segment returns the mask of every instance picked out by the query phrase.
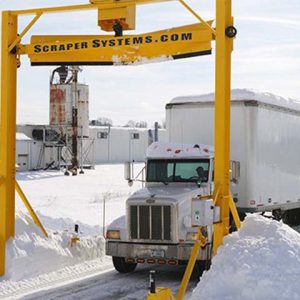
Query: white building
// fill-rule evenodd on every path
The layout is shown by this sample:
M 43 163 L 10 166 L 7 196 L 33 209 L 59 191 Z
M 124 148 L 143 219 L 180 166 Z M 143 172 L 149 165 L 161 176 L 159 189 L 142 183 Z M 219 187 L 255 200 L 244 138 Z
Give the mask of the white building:
M 112 127 L 104 126 L 92 126 L 89 131 L 89 137 L 94 139 L 94 143 L 95 163 L 117 163 L 129 161 L 133 161 L 140 162 L 145 160 L 145 153 L 149 143 L 149 129 L 143 128 Z M 158 141 L 166 141 L 166 129 L 158 129 Z
M 122 163 L 129 161 L 142 162 L 145 158 L 145 152 L 154 134 L 154 129 L 151 130 L 151 136 L 149 133 L 149 129 L 143 128 L 111 127 L 105 126 L 89 126 L 89 138 L 83 138 L 83 159 L 90 167 L 95 164 L 116 163 Z M 45 140 L 44 135 L 48 136 L 47 132 L 55 132 L 51 129 L 51 125 L 18 125 L 17 129 L 18 131 L 17 135 L 16 160 L 19 166 L 18 170 L 23 171 L 44 168 L 50 165 L 59 166 L 58 157 L 64 155 L 64 150 L 55 141 L 50 143 Z M 158 129 L 158 141 L 166 141 L 166 129 Z M 78 141 L 78 159 L 81 160 L 81 140 L 79 136 Z M 52 128 L 55 129 L 57 125 Z
M 38 141 L 35 141 L 24 134 L 22 133 L 16 133 L 16 157 L 17 171 L 26 171 L 30 170 L 35 169 L 38 163 L 39 155 L 42 148 L 42 143 Z

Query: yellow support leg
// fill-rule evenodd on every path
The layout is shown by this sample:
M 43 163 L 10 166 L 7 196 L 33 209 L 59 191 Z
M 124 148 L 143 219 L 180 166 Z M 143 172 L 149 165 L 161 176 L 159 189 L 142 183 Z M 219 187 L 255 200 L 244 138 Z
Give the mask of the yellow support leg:
M 9 11 L 4 11 L 2 14 L 2 38 L 1 61 L 1 104 L 0 127 L 0 176 L 2 179 L 2 183 L 0 186 L 0 276 L 4 275 L 5 271 L 5 243 L 8 238 L 14 236 L 15 230 L 15 149 L 16 137 L 15 139 L 16 127 L 16 87 L 17 65 L 17 57 L 15 52 L 11 53 L 8 51 L 9 47 L 17 37 L 17 16 L 13 15 Z
M 47 232 L 40 221 L 38 217 L 34 211 L 28 200 L 25 195 L 17 181 L 15 181 L 15 187 L 17 192 L 25 206 L 26 207 L 34 222 L 42 231 L 46 238 L 48 238 L 48 234 Z
M 186 269 L 177 294 L 175 299 L 170 288 L 157 288 L 155 292 L 156 293 L 153 293 L 149 292 L 147 296 L 147 300 L 183 300 L 184 296 L 186 290 L 192 273 L 195 265 L 200 248 L 204 246 L 207 242 L 207 238 L 202 234 L 201 227 L 198 228 L 198 233 L 197 238 L 193 247 L 191 253 Z
M 220 192 L 213 194 L 217 194 L 216 205 L 220 206 L 221 212 L 221 224 L 214 225 L 214 253 L 216 253 L 217 247 L 222 243 L 223 239 L 229 232 L 229 208 L 230 186 L 230 176 L 229 172 L 230 166 L 230 97 L 231 59 L 231 54 L 233 47 L 233 38 L 227 37 L 226 32 L 227 28 L 233 24 L 233 19 L 231 13 L 231 0 L 216 0 L 216 49 L 215 72 L 215 140 L 215 189 Z
M 219 223 L 214 224 L 214 232 L 213 251 L 213 255 L 216 255 L 218 247 L 222 244 L 223 240 L 224 235 L 225 237 L 224 230 L 224 224 L 221 222 Z M 228 197 L 227 197 L 225 201 L 228 201 L 230 210 L 231 213 L 237 229 L 240 229 L 241 224 L 240 220 L 235 204 L 231 195 Z
M 223 241 L 224 234 L 223 233 L 223 224 L 221 222 L 213 225 L 213 256 L 215 256 L 220 245 L 222 245 Z
M 202 235 L 201 228 L 198 228 L 198 232 L 197 239 L 195 242 L 194 246 L 192 249 L 190 257 L 185 272 L 184 276 L 181 282 L 180 287 L 176 296 L 176 300 L 182 300 L 184 296 L 186 290 L 192 273 L 196 262 L 197 257 L 199 253 L 200 247 L 201 247 L 205 245 L 207 241 L 207 239 Z
M 149 292 L 147 296 L 147 300 L 175 300 L 175 299 L 170 289 L 168 288 L 157 288 L 156 293 L 151 293 Z

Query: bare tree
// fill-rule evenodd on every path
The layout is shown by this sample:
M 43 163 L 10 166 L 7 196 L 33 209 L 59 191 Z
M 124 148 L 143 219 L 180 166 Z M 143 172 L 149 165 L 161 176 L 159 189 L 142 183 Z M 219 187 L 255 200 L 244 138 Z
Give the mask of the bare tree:
M 123 126 L 126 127 L 134 128 L 136 123 L 134 122 L 136 121 L 130 120 L 126 123 L 127 124 Z
M 97 120 L 93 120 L 89 123 L 92 125 L 99 126 L 112 126 L 113 124 L 113 123 L 112 119 L 104 117 L 98 117 Z
M 140 122 L 136 122 L 135 127 L 140 128 L 147 128 L 147 122 L 143 121 L 138 121 Z
M 133 120 L 129 120 L 124 127 L 137 128 L 147 128 L 148 125 L 146 121 L 139 121 L 137 122 Z

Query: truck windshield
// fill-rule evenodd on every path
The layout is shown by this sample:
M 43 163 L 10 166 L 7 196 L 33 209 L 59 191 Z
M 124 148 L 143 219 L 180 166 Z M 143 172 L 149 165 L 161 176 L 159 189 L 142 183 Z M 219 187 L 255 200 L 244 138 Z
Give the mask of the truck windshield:
M 170 182 L 207 182 L 209 174 L 209 159 L 203 159 L 197 160 L 193 159 L 189 159 L 181 160 L 177 159 L 175 160 L 148 160 L 147 165 L 147 182 L 161 182 L 165 183 Z

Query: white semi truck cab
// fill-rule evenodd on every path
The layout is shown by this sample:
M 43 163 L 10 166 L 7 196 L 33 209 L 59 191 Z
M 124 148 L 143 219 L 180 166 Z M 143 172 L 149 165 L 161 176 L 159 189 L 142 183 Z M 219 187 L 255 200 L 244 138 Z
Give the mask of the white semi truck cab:
M 209 198 L 213 191 L 213 168 L 214 152 L 211 146 L 199 144 L 192 145 L 180 144 L 164 144 L 156 142 L 149 146 L 147 151 L 146 168 L 146 182 L 145 187 L 139 190 L 129 197 L 126 202 L 126 215 L 116 220 L 108 227 L 106 239 L 106 254 L 112 256 L 114 265 L 117 271 L 124 273 L 133 271 L 138 263 L 175 265 L 187 262 L 197 235 L 197 227 L 192 225 L 206 225 L 204 234 L 207 239 L 206 245 L 202 247 L 197 258 L 199 264 L 211 261 L 211 247 L 213 222 L 219 221 L 219 209 L 213 206 L 213 201 Z M 198 203 L 202 198 L 201 207 L 191 203 Z

